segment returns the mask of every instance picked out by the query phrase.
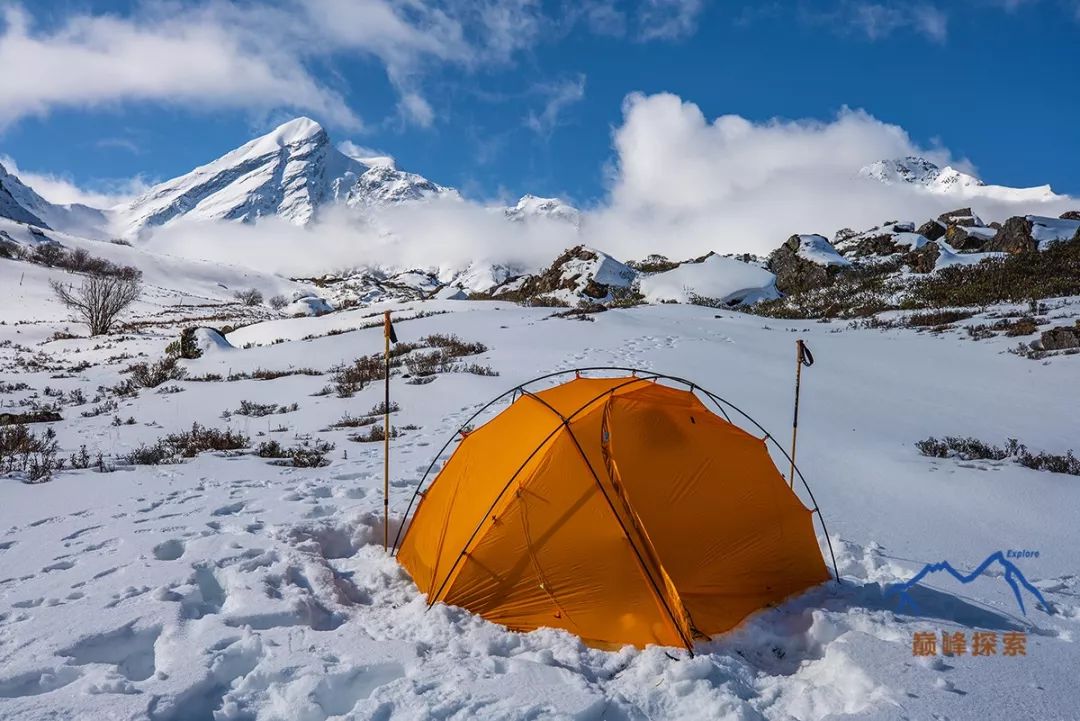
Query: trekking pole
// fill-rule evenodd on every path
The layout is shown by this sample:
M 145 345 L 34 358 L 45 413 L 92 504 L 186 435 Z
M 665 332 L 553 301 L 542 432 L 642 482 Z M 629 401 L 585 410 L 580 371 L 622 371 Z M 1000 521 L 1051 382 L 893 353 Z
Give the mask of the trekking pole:
M 385 378 L 384 389 L 384 552 L 388 547 L 388 510 L 389 476 L 390 430 L 390 357 L 391 329 L 390 311 L 385 311 L 384 316 L 384 374 Z
M 795 463 L 799 407 L 799 401 L 801 381 L 801 370 L 804 365 L 808 367 L 813 364 L 814 358 L 802 339 L 797 339 L 796 344 L 796 373 L 795 394 L 792 438 L 790 458 L 789 486 L 793 491 L 795 472 Z
M 391 343 L 397 343 L 397 337 L 391 321 L 391 313 L 388 309 L 384 314 L 384 458 L 384 550 L 388 550 L 389 504 L 390 440 L 391 435 L 390 416 L 390 382 L 391 360 L 390 355 Z

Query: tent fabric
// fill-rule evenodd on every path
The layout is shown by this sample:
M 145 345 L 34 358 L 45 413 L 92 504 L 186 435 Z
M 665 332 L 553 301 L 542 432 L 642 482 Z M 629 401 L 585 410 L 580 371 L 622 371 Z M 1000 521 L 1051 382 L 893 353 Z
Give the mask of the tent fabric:
M 692 647 L 693 642 L 733 628 L 747 615 L 830 578 L 815 538 L 811 514 L 777 471 L 763 441 L 709 411 L 693 393 L 637 377 L 581 378 L 535 393 L 525 392 L 488 423 L 466 435 L 421 500 L 397 556 L 429 601 L 459 606 L 512 629 L 526 631 L 546 626 L 566 629 L 596 647 L 655 644 Z

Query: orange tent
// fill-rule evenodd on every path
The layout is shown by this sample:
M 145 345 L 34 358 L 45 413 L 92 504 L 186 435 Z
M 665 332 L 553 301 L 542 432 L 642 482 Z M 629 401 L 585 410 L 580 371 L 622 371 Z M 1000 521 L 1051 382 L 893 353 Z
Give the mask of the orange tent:
M 748 615 L 829 578 L 814 532 L 811 514 L 785 482 L 770 458 L 764 441 L 708 410 L 694 393 L 638 377 L 580 378 L 536 393 L 524 390 L 503 412 L 465 436 L 423 497 L 402 542 L 398 558 L 430 601 L 460 606 L 514 630 L 560 627 L 599 647 L 654 644 L 687 646 L 733 627 Z

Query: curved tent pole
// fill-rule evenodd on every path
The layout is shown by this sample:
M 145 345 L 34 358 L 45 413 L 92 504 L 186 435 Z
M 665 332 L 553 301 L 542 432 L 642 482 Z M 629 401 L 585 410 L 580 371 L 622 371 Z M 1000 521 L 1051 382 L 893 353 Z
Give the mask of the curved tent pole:
M 792 462 L 791 457 L 778 441 L 759 423 L 747 413 L 729 401 L 684 378 L 630 367 L 612 366 L 589 366 L 551 372 L 521 383 L 507 390 L 479 409 L 454 432 L 436 455 L 417 484 L 397 532 L 391 552 L 396 553 L 407 518 L 429 475 L 440 457 L 460 433 L 483 412 L 508 395 L 527 392 L 524 387 L 555 377 L 572 373 L 581 378 L 581 372 L 596 371 L 615 371 L 631 373 L 635 381 L 664 379 L 688 386 L 691 393 L 699 391 L 709 398 L 728 422 L 732 422 L 724 406 L 732 409 L 752 424 L 775 446 L 787 461 Z M 841 583 L 834 551 L 823 515 L 814 495 L 800 469 L 794 466 L 796 472 L 814 505 L 812 511 L 817 515 L 827 542 L 837 583 Z M 593 402 L 614 389 L 610 389 L 589 402 Z M 636 374 L 648 374 L 643 377 Z
M 429 598 L 428 607 L 432 606 L 440 595 L 458 567 L 468 548 L 481 530 L 497 504 L 521 472 L 533 457 L 543 448 L 546 443 L 565 427 L 569 428 L 569 421 L 576 417 L 580 412 L 601 398 L 621 388 L 645 380 L 640 378 L 636 378 L 608 389 L 588 401 L 567 417 L 542 440 L 511 476 L 495 498 L 464 545 L 439 587 Z M 433 578 L 433 588 L 436 579 Z

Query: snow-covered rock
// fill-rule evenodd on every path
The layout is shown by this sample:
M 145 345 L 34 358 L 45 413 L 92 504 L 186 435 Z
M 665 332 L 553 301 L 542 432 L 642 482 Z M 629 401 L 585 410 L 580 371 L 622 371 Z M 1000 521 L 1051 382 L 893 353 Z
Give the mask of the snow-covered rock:
M 281 311 L 284 315 L 292 317 L 309 316 L 314 317 L 324 315 L 334 311 L 334 307 L 324 299 L 317 296 L 311 295 L 302 297 L 283 307 Z
M 207 327 L 194 328 L 191 334 L 191 344 L 197 352 L 196 357 L 200 357 L 217 352 L 224 352 L 236 350 L 221 333 L 215 329 Z
M 815 234 L 797 235 L 799 242 L 799 246 L 796 252 L 799 257 L 812 263 L 823 266 L 847 266 L 852 263 L 841 255 L 825 237 Z
M 646 301 L 654 303 L 668 302 L 689 303 L 706 301 L 711 304 L 732 306 L 742 304 L 750 304 L 779 297 L 776 285 L 776 275 L 764 269 L 729 257 L 711 255 L 699 262 L 686 262 L 671 270 L 642 277 L 640 281 L 640 291 Z
M 1031 224 L 1031 235 L 1038 244 L 1040 250 L 1045 250 L 1048 246 L 1061 241 L 1070 240 L 1080 235 L 1080 219 L 1074 219 L 1056 218 L 1032 215 L 1027 215 L 1027 219 Z
M 551 300 L 569 305 L 575 305 L 580 302 L 607 302 L 614 298 L 613 290 L 629 288 L 637 275 L 635 271 L 606 253 L 582 246 L 577 246 L 564 252 L 550 266 L 539 273 L 514 278 L 490 290 L 489 294 L 494 298 L 530 302 L 537 299 Z

